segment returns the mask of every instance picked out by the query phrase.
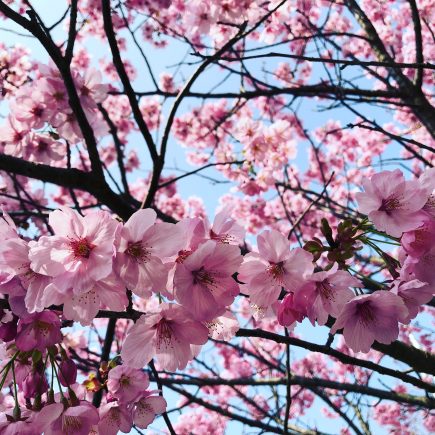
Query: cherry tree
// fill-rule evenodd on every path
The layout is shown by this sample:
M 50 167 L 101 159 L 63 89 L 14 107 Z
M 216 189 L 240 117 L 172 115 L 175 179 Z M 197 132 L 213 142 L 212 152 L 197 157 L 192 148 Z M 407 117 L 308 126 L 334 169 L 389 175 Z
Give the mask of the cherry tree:
M 183 434 L 266 433 L 293 434 L 427 434 L 435 432 L 433 325 L 435 282 L 435 113 L 433 101 L 435 43 L 433 3 L 427 0 L 361 0 L 70 0 L 60 1 L 0 0 L 0 32 L 8 37 L 0 45 L 1 124 L 0 129 L 0 391 L 0 435 L 156 433 Z

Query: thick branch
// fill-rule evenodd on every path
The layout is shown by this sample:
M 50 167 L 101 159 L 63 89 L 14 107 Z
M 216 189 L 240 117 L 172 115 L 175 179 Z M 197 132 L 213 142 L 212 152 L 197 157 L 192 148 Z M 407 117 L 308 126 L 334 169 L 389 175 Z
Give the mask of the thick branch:
M 268 339 L 283 344 L 288 343 L 314 352 L 318 352 L 332 356 L 344 364 L 349 364 L 367 368 L 375 371 L 381 374 L 392 376 L 431 392 L 435 392 L 435 387 L 408 375 L 396 370 L 381 366 L 372 362 L 349 356 L 329 347 L 308 342 L 292 337 L 287 337 L 277 334 L 259 329 L 248 329 L 240 328 L 236 335 L 240 337 L 255 337 Z M 373 348 L 409 365 L 418 371 L 431 374 L 435 373 L 435 366 L 433 354 L 428 358 L 428 353 L 411 347 L 396 341 L 389 345 L 381 345 L 374 342 Z
M 114 65 L 119 76 L 130 104 L 133 114 L 135 120 L 141 133 L 144 138 L 154 164 L 156 164 L 158 157 L 157 151 L 153 139 L 145 122 L 136 99 L 135 93 L 132 87 L 130 79 L 127 74 L 121 57 L 112 22 L 111 15 L 110 0 L 102 0 L 102 9 L 104 24 L 104 28 L 111 51 Z
M 102 352 L 100 361 L 101 363 L 110 361 L 109 360 L 112 345 L 115 335 L 116 319 L 109 319 L 106 331 L 105 340 L 104 340 Z M 102 398 L 102 394 L 103 390 L 101 389 L 95 393 L 92 401 L 94 406 L 98 408 L 100 406 Z M 102 380 L 100 373 L 98 370 L 97 375 L 100 381 Z
M 0 154 L 0 170 L 24 176 L 46 182 L 69 188 L 82 190 L 90 193 L 99 201 L 108 207 L 124 219 L 128 219 L 134 210 L 123 198 L 116 194 L 104 183 L 103 183 L 92 174 L 74 168 L 70 169 L 52 167 L 48 165 L 35 163 L 27 161 L 8 155 Z
M 427 129 L 430 134 L 435 138 L 435 108 L 429 102 L 421 89 L 404 75 L 401 69 L 393 66 L 387 68 L 396 81 L 400 90 L 404 94 L 403 101 L 409 106 L 413 113 L 422 123 Z M 394 60 L 387 51 L 374 26 L 368 17 L 355 0 L 346 0 L 345 2 L 349 9 L 368 36 L 371 41 L 371 46 L 378 59 L 383 62 L 394 64 Z
M 394 401 L 400 403 L 432 409 L 435 409 L 435 400 L 424 396 L 421 397 L 412 395 L 393 392 L 370 387 L 365 385 L 345 383 L 315 377 L 311 378 L 294 375 L 290 379 L 290 384 L 310 388 L 323 388 L 341 391 L 353 392 L 364 395 Z M 165 378 L 161 378 L 161 383 L 165 385 L 193 385 L 200 386 L 221 385 L 236 386 L 247 385 L 257 387 L 279 385 L 286 385 L 288 379 L 284 378 L 258 379 L 254 379 L 250 378 L 246 379 L 241 378 L 228 380 L 220 378 L 216 379 L 212 378 L 179 379 Z
M 236 98 L 239 99 L 250 99 L 263 96 L 270 97 L 281 95 L 289 95 L 297 97 L 318 97 L 336 100 L 339 95 L 340 98 L 353 97 L 382 98 L 399 99 L 404 96 L 400 91 L 382 90 L 374 90 L 355 88 L 349 88 L 321 83 L 310 85 L 303 85 L 292 87 L 287 87 L 267 89 L 258 89 L 251 91 L 229 92 L 215 92 L 211 93 L 190 91 L 185 93 L 184 97 L 208 99 Z M 166 92 L 159 90 L 146 92 L 136 92 L 136 95 L 140 97 L 157 95 L 167 97 L 177 97 L 177 93 Z M 112 91 L 111 93 L 117 95 L 121 92 Z
M 283 432 L 280 428 L 269 425 L 260 421 L 251 419 L 238 414 L 233 413 L 228 410 L 218 406 L 212 404 L 200 398 L 195 396 L 187 391 L 168 384 L 168 388 L 182 395 L 188 399 L 192 402 L 197 404 L 205 408 L 215 412 L 221 415 L 227 416 L 233 420 L 238 421 L 251 427 L 256 427 L 264 430 L 268 432 L 282 434 Z M 295 430 L 295 428 L 290 425 L 288 426 L 294 431 L 291 433 L 300 433 L 308 435 L 320 435 L 323 433 L 316 431 L 316 432 L 307 430 L 305 431 Z

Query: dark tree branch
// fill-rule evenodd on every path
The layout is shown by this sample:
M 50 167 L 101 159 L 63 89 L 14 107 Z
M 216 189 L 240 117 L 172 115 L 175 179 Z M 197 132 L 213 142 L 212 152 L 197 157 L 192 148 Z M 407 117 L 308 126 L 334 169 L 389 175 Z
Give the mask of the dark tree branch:
M 404 95 L 398 90 L 372 90 L 339 86 L 325 83 L 319 83 L 311 85 L 303 85 L 292 87 L 287 87 L 267 89 L 259 89 L 248 91 L 242 90 L 239 92 L 215 92 L 209 93 L 188 91 L 190 92 L 185 93 L 184 97 L 207 99 L 220 99 L 224 98 L 251 99 L 265 96 L 270 97 L 282 95 L 290 95 L 296 97 L 318 97 L 328 99 L 336 100 L 338 95 L 342 98 L 359 97 L 365 97 L 370 98 L 374 103 L 376 98 L 401 99 Z M 157 95 L 167 97 L 165 98 L 177 97 L 177 93 L 166 92 L 162 91 L 150 91 L 148 92 L 136 92 L 136 95 L 140 97 Z M 112 91 L 111 94 L 117 95 L 123 92 Z M 394 100 L 385 103 L 394 104 Z
M 417 88 L 421 88 L 423 79 L 424 68 L 421 66 L 424 62 L 423 46 L 422 35 L 422 29 L 421 24 L 420 17 L 417 5 L 415 0 L 408 0 L 411 10 L 413 23 L 414 27 L 415 41 L 416 59 L 416 63 L 420 65 L 417 69 L 415 73 L 415 77 L 414 81 Z
M 110 0 L 102 0 L 102 9 L 104 24 L 104 28 L 111 51 L 114 65 L 124 88 L 124 91 L 127 96 L 137 125 L 147 145 L 149 152 L 155 166 L 158 160 L 158 156 L 154 142 L 140 110 L 130 79 L 127 74 L 121 57 L 112 21 L 111 14 Z
M 419 119 L 433 137 L 435 137 L 435 109 L 427 99 L 422 90 L 409 80 L 398 67 L 389 67 L 388 69 L 396 81 L 401 92 L 404 94 L 403 101 L 407 103 L 415 116 Z M 394 65 L 394 60 L 387 51 L 373 24 L 355 0 L 345 0 L 345 3 L 371 41 L 372 48 L 379 60 Z
M 205 408 L 230 418 L 233 420 L 238 421 L 247 425 L 250 427 L 256 427 L 269 432 L 273 433 L 282 434 L 283 432 L 281 428 L 269 425 L 260 421 L 251 419 L 238 414 L 236 414 L 216 405 L 214 405 L 192 394 L 185 390 L 178 388 L 173 385 L 168 385 L 168 388 L 182 395 L 188 399 L 192 402 L 197 404 Z M 321 435 L 321 433 L 316 431 L 294 431 L 291 433 L 303 433 L 309 435 Z
M 116 320 L 117 319 L 111 318 L 108 322 L 100 360 L 101 363 L 109 361 L 112 344 L 115 336 Z M 99 389 L 94 395 L 92 402 L 94 406 L 98 408 L 101 404 L 103 389 Z M 98 370 L 97 376 L 101 382 L 101 376 Z
M 77 22 L 78 0 L 71 0 L 71 6 L 70 19 L 68 37 L 67 46 L 65 52 L 65 60 L 69 66 L 72 60 L 73 56 L 74 47 L 77 34 L 76 26 Z
M 435 70 L 435 65 L 429 62 L 417 61 L 414 63 L 398 62 L 390 63 L 378 61 L 373 61 L 353 60 L 325 58 L 308 56 L 290 54 L 275 52 L 270 52 L 261 54 L 244 56 L 236 58 L 230 57 L 221 57 L 220 60 L 231 62 L 237 62 L 241 61 L 275 57 L 292 59 L 300 61 L 304 61 L 316 63 L 335 64 L 346 66 L 364 66 L 387 67 L 419 69 L 426 69 Z M 207 56 L 200 56 L 203 58 L 207 58 Z
M 396 370 L 381 366 L 372 362 L 349 356 L 323 345 L 311 343 L 292 337 L 288 338 L 284 336 L 259 329 L 246 329 L 242 328 L 235 334 L 240 337 L 255 337 L 268 339 L 283 344 L 288 343 L 314 352 L 318 352 L 332 356 L 344 364 L 349 364 L 367 368 L 382 374 L 395 377 L 413 385 L 431 392 L 435 392 L 435 386 L 434 386 Z M 433 374 L 435 370 L 434 357 L 426 352 L 416 349 L 396 341 L 389 345 L 381 345 L 375 342 L 373 348 L 409 365 L 417 371 Z
M 107 111 L 102 104 L 99 104 L 98 107 L 104 118 L 109 127 L 109 130 L 113 138 L 115 147 L 117 154 L 117 159 L 118 167 L 120 172 L 122 185 L 126 195 L 130 195 L 129 187 L 127 179 L 125 166 L 124 163 L 124 146 L 119 139 L 117 127 L 110 117 Z
M 121 218 L 126 219 L 134 212 L 134 208 L 121 197 L 113 192 L 109 187 L 93 174 L 76 169 L 69 169 L 53 167 L 48 165 L 35 163 L 27 161 L 8 155 L 0 154 L 0 170 L 2 170 L 42 181 L 51 183 L 68 188 L 76 189 L 88 192 L 94 196 L 98 201 L 105 205 L 118 214 Z

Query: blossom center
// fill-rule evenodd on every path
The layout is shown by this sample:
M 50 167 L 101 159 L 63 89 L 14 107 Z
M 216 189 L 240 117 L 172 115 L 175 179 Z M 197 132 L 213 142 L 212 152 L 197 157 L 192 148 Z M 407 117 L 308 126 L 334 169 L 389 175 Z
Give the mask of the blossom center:
M 140 241 L 139 242 L 129 243 L 128 247 L 125 252 L 129 256 L 134 258 L 137 262 L 141 262 L 143 263 L 147 261 L 148 261 L 150 254 L 149 252 Z
M 400 208 L 401 204 L 400 199 L 394 196 L 382 200 L 382 203 L 378 211 L 383 211 L 387 213 L 387 214 L 391 212 Z
M 45 336 L 49 335 L 49 334 L 51 330 L 51 324 L 41 321 L 37 320 L 34 325 L 36 330 L 39 336 L 40 335 Z
M 35 106 L 31 111 L 34 116 L 38 118 L 42 117 L 43 113 L 44 113 L 44 109 L 40 106 Z
M 323 298 L 330 300 L 335 300 L 335 293 L 330 283 L 326 280 L 323 281 L 317 284 L 317 289 L 320 293 Z
M 138 413 L 141 415 L 145 415 L 151 412 L 153 412 L 153 408 L 147 403 L 145 401 L 141 400 L 142 401 L 138 402 L 137 407 Z
M 192 251 L 190 250 L 181 250 L 178 252 L 178 256 L 176 260 L 176 263 L 180 264 L 184 262 L 184 260 L 188 258 L 192 253 Z
M 74 255 L 76 258 L 80 257 L 88 259 L 90 257 L 91 251 L 96 247 L 85 238 L 78 238 L 80 239 L 70 241 L 70 246 L 72 250 Z
M 111 420 L 114 424 L 118 424 L 119 425 L 121 421 L 121 413 L 119 408 L 115 407 L 111 409 L 109 416 L 109 420 Z
M 87 86 L 83 86 L 81 89 L 82 96 L 89 96 L 91 94 L 90 90 Z
M 194 278 L 194 282 L 195 284 L 200 283 L 206 286 L 212 286 L 215 282 L 215 280 L 212 274 L 208 271 L 201 267 L 199 270 L 192 272 Z
M 82 424 L 79 418 L 74 416 L 66 416 L 64 415 L 62 428 L 64 433 L 67 434 L 73 433 L 76 431 L 81 429 L 82 425 Z
M 426 210 L 431 208 L 435 208 L 435 194 L 431 194 L 428 199 L 426 203 L 423 208 L 424 209 Z
M 37 145 L 40 152 L 44 152 L 48 150 L 48 143 L 46 141 L 42 140 L 40 140 Z
M 57 101 L 63 101 L 65 96 L 65 94 L 63 92 L 59 91 L 55 91 L 52 96 L 53 96 L 53 98 Z
M 366 325 L 372 322 L 373 322 L 374 318 L 375 318 L 373 309 L 372 308 L 370 302 L 365 302 L 363 303 L 358 305 L 358 313 L 359 317 L 364 324 Z
M 167 346 L 171 344 L 173 331 L 172 330 L 170 323 L 164 319 L 162 319 L 155 325 L 156 331 L 156 339 L 157 348 L 161 348 L 161 346 L 163 343 Z
M 217 234 L 212 230 L 210 230 L 210 239 L 213 240 L 217 241 L 221 243 L 228 244 L 233 241 L 234 241 L 234 237 L 228 234 L 219 235 Z
M 282 282 L 285 270 L 284 271 L 284 266 L 283 262 L 278 262 L 280 263 L 273 263 L 268 266 L 266 270 L 271 275 L 273 279 L 277 281 Z
M 120 384 L 124 387 L 126 387 L 130 385 L 130 378 L 124 375 L 122 375 L 120 379 Z

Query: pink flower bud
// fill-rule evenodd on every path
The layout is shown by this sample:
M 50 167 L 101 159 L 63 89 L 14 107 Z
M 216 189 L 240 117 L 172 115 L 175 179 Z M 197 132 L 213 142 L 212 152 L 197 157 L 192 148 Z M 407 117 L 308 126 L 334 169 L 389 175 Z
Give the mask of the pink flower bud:
M 76 382 L 77 373 L 77 369 L 76 365 L 73 360 L 70 359 L 62 360 L 62 361 L 59 367 L 58 374 L 60 382 L 63 386 L 68 387 Z
M 25 398 L 28 399 L 33 398 L 38 395 L 41 395 L 47 391 L 49 386 L 44 373 L 41 373 L 37 371 L 31 371 L 26 377 L 23 382 L 21 387 Z

